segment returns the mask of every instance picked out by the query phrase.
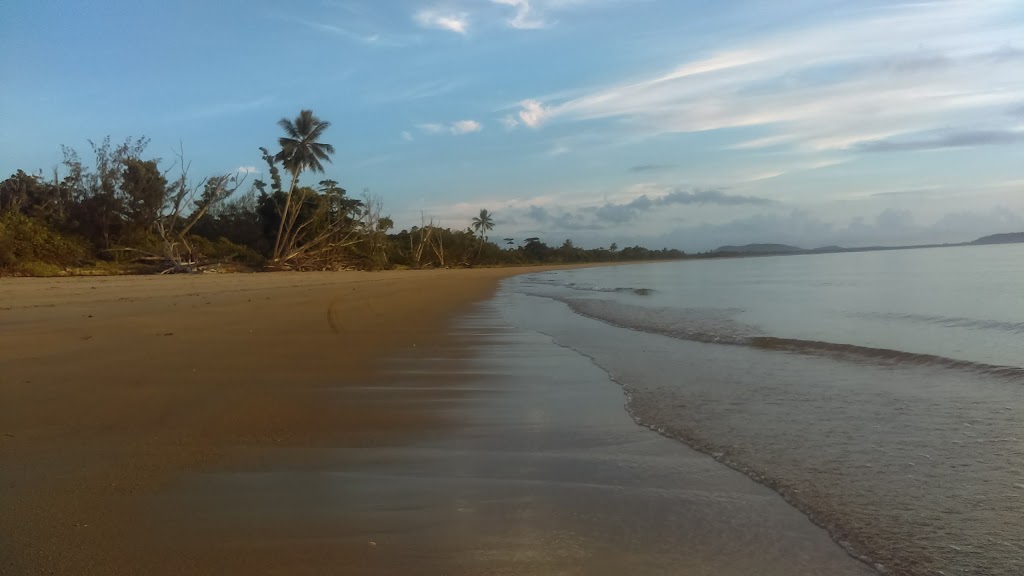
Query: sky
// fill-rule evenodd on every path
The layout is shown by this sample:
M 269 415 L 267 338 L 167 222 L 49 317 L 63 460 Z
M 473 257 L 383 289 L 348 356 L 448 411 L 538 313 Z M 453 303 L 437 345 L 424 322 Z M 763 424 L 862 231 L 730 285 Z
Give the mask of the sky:
M 959 242 L 990 233 L 1024 231 L 1024 2 L 1013 0 L 724 0 L 715 2 L 679 0 L 157 0 L 6 0 L 0 8 L 0 117 L 0 172 L 51 170 L 60 160 L 62 143 L 87 152 L 89 139 L 149 136 L 149 153 L 169 165 L 180 145 L 198 175 L 264 170 L 258 147 L 276 147 L 278 120 L 308 109 L 333 124 L 323 138 L 337 150 L 324 175 L 304 175 L 306 185 L 329 177 L 356 195 L 365 189 L 380 195 L 399 228 L 419 224 L 422 218 L 460 229 L 483 207 L 496 214 L 493 237 L 567 239 L 588 247 L 635 244 L 703 251 L 725 244 L 768 242 L 813 247 Z

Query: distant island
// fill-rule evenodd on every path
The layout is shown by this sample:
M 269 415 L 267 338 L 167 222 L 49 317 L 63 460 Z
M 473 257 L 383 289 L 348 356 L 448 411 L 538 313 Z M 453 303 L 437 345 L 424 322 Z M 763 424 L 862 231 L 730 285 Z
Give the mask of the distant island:
M 1024 243 L 1024 232 L 1017 232 L 1015 233 L 1007 233 L 990 235 L 979 238 L 969 244 L 976 245 L 1001 244 L 1018 243 Z
M 1024 232 L 1017 232 L 988 235 L 969 242 L 959 243 L 894 246 L 873 246 L 846 248 L 838 246 L 830 246 L 808 249 L 784 244 L 766 243 L 756 243 L 737 246 L 733 245 L 722 246 L 710 252 L 700 255 L 706 257 L 749 256 L 810 254 L 898 250 L 925 248 L 1024 243 Z
M 735 254 L 779 254 L 802 253 L 808 251 L 798 247 L 781 244 L 774 244 L 766 243 L 764 244 L 750 244 L 739 246 L 722 246 L 713 251 L 716 253 Z

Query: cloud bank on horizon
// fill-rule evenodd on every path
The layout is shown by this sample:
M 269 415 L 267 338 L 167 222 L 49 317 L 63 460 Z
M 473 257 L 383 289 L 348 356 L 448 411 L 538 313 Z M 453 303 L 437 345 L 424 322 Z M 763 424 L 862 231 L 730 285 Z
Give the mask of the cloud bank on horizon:
M 170 10 L 162 2 L 141 2 L 127 9 L 107 5 L 76 16 L 52 2 L 16 2 L 0 33 L 0 73 L 25 80 L 0 95 L 0 108 L 18 111 L 1 141 L 3 171 L 52 167 L 61 143 L 81 146 L 88 138 L 144 132 L 167 150 L 180 140 L 197 155 L 194 165 L 213 172 L 258 165 L 257 147 L 275 142 L 275 120 L 307 106 L 334 124 L 326 139 L 340 151 L 327 175 L 353 189 L 368 187 L 383 195 L 399 225 L 417 223 L 422 212 L 459 227 L 483 206 L 497 213 L 497 234 L 600 245 L 642 242 L 698 250 L 746 242 L 782 242 L 807 246 L 961 241 L 989 233 L 1024 230 L 1024 4 L 1009 0 L 800 0 L 783 6 L 742 2 L 684 4 L 670 0 L 410 0 L 391 2 L 324 0 L 286 9 L 268 0 L 256 0 L 239 23 L 212 37 L 204 27 L 232 11 L 189 0 Z M 80 66 L 89 55 L 113 51 L 137 74 Z M 152 41 L 152 25 L 191 39 L 182 51 Z M 32 31 L 39 21 L 77 48 L 71 51 Z M 125 54 L 124 44 L 142 47 Z

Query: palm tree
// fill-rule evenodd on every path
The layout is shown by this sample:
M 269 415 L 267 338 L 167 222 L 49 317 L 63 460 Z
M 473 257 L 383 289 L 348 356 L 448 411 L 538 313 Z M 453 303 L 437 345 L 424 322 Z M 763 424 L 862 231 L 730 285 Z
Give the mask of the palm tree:
M 480 242 L 478 250 L 478 259 L 482 251 L 482 247 L 486 239 L 486 232 L 493 230 L 494 226 L 493 213 L 491 213 L 486 209 L 481 209 L 479 215 L 472 220 L 472 227 L 480 236 Z
M 324 169 L 322 161 L 331 162 L 330 155 L 335 153 L 334 146 L 318 141 L 331 124 L 316 117 L 311 110 L 302 110 L 293 121 L 283 117 L 278 123 L 286 135 L 278 139 L 281 150 L 275 157 L 292 176 L 292 181 L 287 195 L 275 244 L 274 259 L 279 261 L 288 243 L 286 238 L 291 232 L 300 211 L 301 201 L 292 206 L 292 200 L 300 174 L 306 170 L 323 173 Z

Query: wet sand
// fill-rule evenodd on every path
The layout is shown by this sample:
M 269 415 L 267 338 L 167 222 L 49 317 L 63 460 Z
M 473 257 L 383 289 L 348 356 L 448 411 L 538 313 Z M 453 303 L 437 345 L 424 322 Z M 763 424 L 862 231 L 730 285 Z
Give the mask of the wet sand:
M 536 342 L 522 342 L 479 312 L 452 332 L 450 320 L 492 294 L 497 280 L 523 270 L 464 271 L 0 280 L 0 574 L 365 574 L 683 573 L 692 574 L 866 574 L 866 568 L 848 558 L 819 530 L 767 489 L 669 440 L 634 425 L 622 410 L 621 391 L 573 354 L 552 355 Z

